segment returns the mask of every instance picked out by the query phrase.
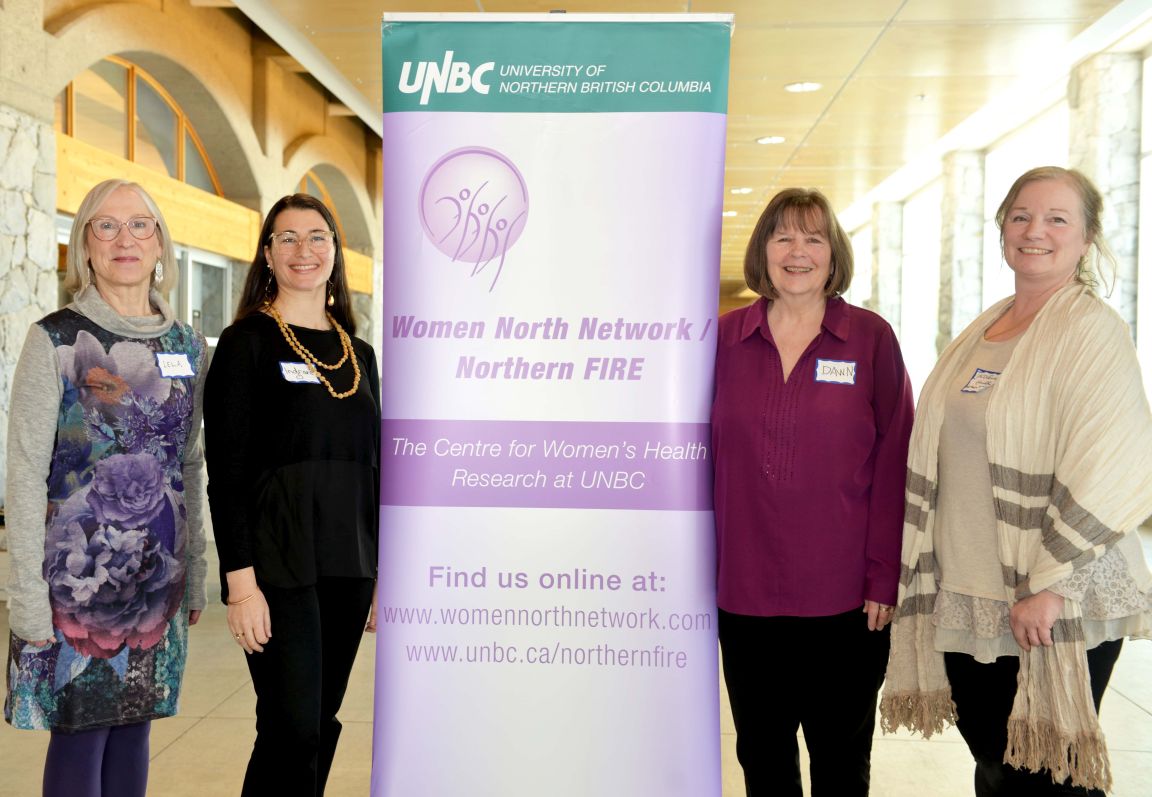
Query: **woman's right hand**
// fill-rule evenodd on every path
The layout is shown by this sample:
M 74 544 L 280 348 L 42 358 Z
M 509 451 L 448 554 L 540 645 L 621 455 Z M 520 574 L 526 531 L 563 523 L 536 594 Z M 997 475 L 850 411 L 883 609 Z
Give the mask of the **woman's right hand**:
M 269 641 L 272 632 L 269 607 L 263 594 L 257 585 L 253 567 L 248 567 L 241 570 L 231 571 L 226 574 L 228 588 L 227 625 L 234 639 L 248 654 L 263 652 L 263 645 Z

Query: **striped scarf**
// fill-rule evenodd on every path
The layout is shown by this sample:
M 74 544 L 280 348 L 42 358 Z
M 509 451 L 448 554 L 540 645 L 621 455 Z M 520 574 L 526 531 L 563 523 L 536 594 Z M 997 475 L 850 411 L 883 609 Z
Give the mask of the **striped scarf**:
M 1096 559 L 1152 513 L 1152 421 L 1128 327 L 1092 290 L 1074 282 L 1051 296 L 1022 337 L 994 389 L 986 412 L 987 444 L 1006 601 L 1012 603 L 1050 587 Z M 938 485 L 938 447 L 946 393 L 987 329 L 1012 303 L 1006 298 L 982 314 L 945 350 L 922 392 L 910 444 L 901 579 L 881 716 L 885 732 L 904 726 L 928 737 L 956 719 L 942 654 L 936 651 L 933 619 L 938 579 L 933 533 Z M 1031 771 L 1050 770 L 1054 781 L 1107 790 L 1112 785 L 1108 755 L 1092 699 L 1079 602 L 1067 600 L 1053 631 L 1054 646 L 1021 651 L 1017 693 L 1009 720 L 1005 763 Z M 1152 629 L 1152 618 L 1143 617 L 1144 636 Z M 1152 584 L 1138 584 L 1147 593 Z

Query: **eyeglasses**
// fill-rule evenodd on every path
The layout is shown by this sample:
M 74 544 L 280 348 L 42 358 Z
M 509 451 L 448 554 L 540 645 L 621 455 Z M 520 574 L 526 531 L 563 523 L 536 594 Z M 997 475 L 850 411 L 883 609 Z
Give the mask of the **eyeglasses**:
M 151 217 L 139 216 L 122 222 L 106 217 L 94 218 L 88 222 L 95 237 L 102 241 L 112 241 L 119 235 L 121 228 L 126 227 L 132 236 L 139 240 L 146 240 L 155 235 L 157 228 L 157 220 Z
M 281 250 L 296 250 L 302 242 L 306 242 L 310 250 L 315 253 L 320 254 L 328 252 L 332 246 L 336 234 L 331 231 L 322 231 L 316 230 L 303 235 L 293 231 L 289 231 L 272 234 L 269 238 L 274 248 Z

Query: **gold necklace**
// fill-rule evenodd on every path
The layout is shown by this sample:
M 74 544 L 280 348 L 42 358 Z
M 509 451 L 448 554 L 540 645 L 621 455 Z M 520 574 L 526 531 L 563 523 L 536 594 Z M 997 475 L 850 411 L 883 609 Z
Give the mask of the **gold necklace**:
M 331 365 L 322 362 L 308 350 L 302 344 L 271 303 L 265 303 L 264 307 L 270 316 L 274 319 L 287 343 L 335 399 L 343 399 L 352 395 L 357 391 L 361 375 L 357 359 L 354 355 L 350 338 L 330 313 L 326 312 L 327 318 L 337 332 L 341 343 L 343 354 L 339 361 Z M 341 393 L 336 392 L 331 383 L 318 369 L 333 371 L 339 368 L 350 358 L 354 373 L 353 384 L 348 391 Z

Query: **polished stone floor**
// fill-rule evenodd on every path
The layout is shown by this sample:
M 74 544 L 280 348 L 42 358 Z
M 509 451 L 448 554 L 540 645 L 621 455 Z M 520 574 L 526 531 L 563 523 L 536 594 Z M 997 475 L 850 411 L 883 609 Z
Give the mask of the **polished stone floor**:
M 190 657 L 180 715 L 153 723 L 149 795 L 160 797 L 225 797 L 238 794 L 254 733 L 254 698 L 244 661 L 225 628 L 222 607 L 214 601 L 191 634 Z M 1110 746 L 1115 780 L 1114 797 L 1148 797 L 1152 792 L 1152 652 L 1152 641 L 1127 642 L 1103 703 L 1102 722 Z M 971 794 L 971 760 L 957 732 L 951 730 L 929 741 L 906 735 L 878 736 L 873 750 L 873 797 L 963 797 Z M 359 797 L 368 795 L 371 752 L 374 645 L 367 638 L 359 656 L 341 716 L 344 730 L 327 792 L 328 797 Z M 0 797 L 35 797 L 38 793 L 47 734 L 16 731 L 0 722 Z M 737 797 L 743 793 L 742 780 L 734 749 L 734 733 L 722 687 L 721 745 L 723 761 L 723 797 Z M 0 639 L 8 639 L 7 607 L 0 608 Z M 549 788 L 527 786 L 523 795 L 547 797 Z M 7 555 L 0 553 L 0 578 L 7 578 Z

